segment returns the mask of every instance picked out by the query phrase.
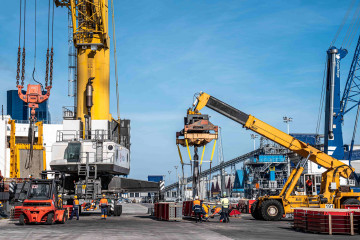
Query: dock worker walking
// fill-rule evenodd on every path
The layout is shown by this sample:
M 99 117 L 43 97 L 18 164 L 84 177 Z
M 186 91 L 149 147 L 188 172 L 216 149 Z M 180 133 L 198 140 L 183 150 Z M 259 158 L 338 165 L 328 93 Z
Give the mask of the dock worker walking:
M 77 196 L 74 196 L 73 206 L 73 210 L 69 219 L 69 220 L 73 220 L 72 219 L 75 213 L 78 221 L 79 219 L 79 199 L 78 201 Z
M 226 196 L 226 192 L 223 193 L 223 198 L 221 198 L 222 214 L 223 222 L 228 223 L 229 221 L 229 200 Z
M 201 213 L 202 215 L 202 210 L 201 201 L 200 201 L 198 196 L 195 196 L 195 200 L 193 202 L 193 210 L 195 214 L 196 223 L 199 222 L 201 223 L 202 222 Z
M 108 201 L 105 197 L 105 193 L 104 195 L 103 193 L 102 198 L 100 201 L 101 215 L 101 219 L 102 219 L 106 220 L 107 216 L 108 202 Z

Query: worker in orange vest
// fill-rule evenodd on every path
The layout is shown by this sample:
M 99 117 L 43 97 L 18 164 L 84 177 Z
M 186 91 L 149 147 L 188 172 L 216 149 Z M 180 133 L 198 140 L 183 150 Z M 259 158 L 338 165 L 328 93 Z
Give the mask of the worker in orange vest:
M 101 213 L 101 215 L 102 213 L 101 218 L 106 220 L 107 216 L 108 201 L 105 197 L 105 194 L 103 194 L 102 197 L 103 197 L 100 201 Z
M 306 184 L 306 189 L 307 195 L 312 195 L 312 189 L 313 183 L 310 177 L 307 177 Z
M 73 205 L 73 209 L 70 217 L 69 220 L 72 220 L 73 216 L 76 215 L 78 221 L 79 219 L 79 201 L 77 197 L 78 196 L 74 196 Z
M 193 212 L 194 210 L 196 222 L 199 222 L 200 220 L 200 224 L 202 222 L 201 213 L 202 215 L 202 210 L 201 201 L 200 201 L 198 196 L 195 196 L 195 200 L 193 202 Z

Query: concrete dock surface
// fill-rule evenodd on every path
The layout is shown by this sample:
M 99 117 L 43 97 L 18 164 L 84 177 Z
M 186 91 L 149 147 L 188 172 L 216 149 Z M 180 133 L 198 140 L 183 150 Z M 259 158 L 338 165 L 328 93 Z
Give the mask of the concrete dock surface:
M 344 235 L 337 235 L 331 236 L 324 234 L 314 234 L 294 231 L 291 227 L 292 222 L 284 220 L 276 222 L 256 221 L 248 214 L 244 214 L 239 218 L 231 218 L 229 224 L 220 223 L 218 218 L 210 219 L 210 222 L 197 223 L 191 220 L 184 220 L 180 222 L 176 222 L 158 221 L 150 217 L 145 211 L 147 208 L 139 204 L 123 204 L 124 212 L 120 217 L 110 217 L 106 220 L 101 220 L 100 215 L 96 214 L 81 216 L 79 221 L 74 220 L 69 221 L 65 224 L 43 225 L 29 225 L 21 226 L 17 224 L 17 221 L 4 220 L 0 220 L 0 239 L 88 239 L 114 239 L 135 240 L 139 239 L 144 240 L 151 239 L 187 239 L 191 240 L 202 239 L 215 239 L 219 240 L 232 239 L 274 239 L 279 240 L 284 239 L 314 239 L 318 240 L 323 239 L 359 239 L 359 235 L 352 236 Z

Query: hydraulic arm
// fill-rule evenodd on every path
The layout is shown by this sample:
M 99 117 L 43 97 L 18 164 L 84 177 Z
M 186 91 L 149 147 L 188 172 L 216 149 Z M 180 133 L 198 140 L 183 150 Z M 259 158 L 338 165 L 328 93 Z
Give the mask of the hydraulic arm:
M 348 188 L 344 190 L 340 187 L 340 176 L 349 179 L 354 171 L 352 167 L 297 139 L 256 118 L 237 109 L 205 93 L 201 93 L 197 97 L 192 109 L 196 114 L 205 106 L 239 123 L 244 127 L 251 130 L 296 153 L 303 158 L 295 169 L 293 169 L 280 194 L 276 196 L 268 196 L 260 197 L 252 206 L 252 214 L 256 219 L 273 220 L 278 220 L 286 214 L 293 212 L 293 208 L 298 207 L 333 207 L 340 208 L 342 204 L 353 202 L 360 204 L 360 194 L 354 192 Z M 322 175 L 320 194 L 315 196 L 298 195 L 294 194 L 294 190 L 308 160 L 313 162 L 327 169 Z
M 244 127 L 253 131 L 281 145 L 305 158 L 307 158 L 311 161 L 327 169 L 331 169 L 340 168 L 339 172 L 343 178 L 349 178 L 353 170 L 350 166 L 343 168 L 345 164 L 338 160 L 311 146 L 293 137 L 258 119 L 251 115 L 249 115 L 225 103 L 205 93 L 201 93 L 197 100 L 197 102 L 194 110 L 199 111 L 205 106 L 243 125 Z

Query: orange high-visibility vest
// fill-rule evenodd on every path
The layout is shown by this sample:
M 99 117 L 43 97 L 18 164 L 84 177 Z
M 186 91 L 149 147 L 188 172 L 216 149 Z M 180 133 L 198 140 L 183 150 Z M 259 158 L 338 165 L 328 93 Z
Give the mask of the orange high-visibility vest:
M 104 198 L 103 197 L 100 201 L 100 206 L 107 206 L 108 204 L 108 200 Z
M 193 203 L 194 207 L 196 205 L 200 205 L 201 204 L 200 200 L 194 200 Z

